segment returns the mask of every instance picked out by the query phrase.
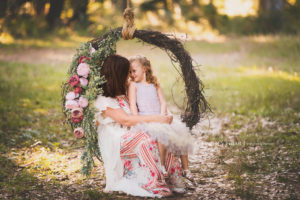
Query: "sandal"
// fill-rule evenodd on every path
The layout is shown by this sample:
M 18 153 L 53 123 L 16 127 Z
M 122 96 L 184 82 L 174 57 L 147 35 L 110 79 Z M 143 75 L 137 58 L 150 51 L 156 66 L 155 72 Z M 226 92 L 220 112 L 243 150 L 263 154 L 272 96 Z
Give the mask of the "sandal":
M 183 176 L 193 183 L 194 185 L 195 183 L 195 181 L 193 176 L 191 172 L 189 171 L 191 170 L 183 170 Z
M 171 175 L 170 179 L 169 183 L 170 181 L 170 187 L 173 192 L 177 193 L 182 194 L 186 192 L 185 185 L 183 181 L 181 176 L 179 176 Z

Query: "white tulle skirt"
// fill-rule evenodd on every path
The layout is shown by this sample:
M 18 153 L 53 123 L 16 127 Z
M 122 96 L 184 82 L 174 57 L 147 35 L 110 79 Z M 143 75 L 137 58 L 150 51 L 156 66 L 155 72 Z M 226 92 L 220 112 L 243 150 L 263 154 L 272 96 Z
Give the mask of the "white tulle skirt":
M 160 143 L 164 145 L 167 151 L 172 153 L 176 155 L 180 155 L 193 154 L 194 148 L 194 140 L 192 136 L 188 127 L 182 122 L 181 122 L 179 118 L 174 118 L 172 123 L 170 124 L 166 124 L 154 122 L 148 123 L 141 123 L 131 128 L 135 131 L 139 131 L 140 130 L 148 133 L 152 138 L 156 140 Z

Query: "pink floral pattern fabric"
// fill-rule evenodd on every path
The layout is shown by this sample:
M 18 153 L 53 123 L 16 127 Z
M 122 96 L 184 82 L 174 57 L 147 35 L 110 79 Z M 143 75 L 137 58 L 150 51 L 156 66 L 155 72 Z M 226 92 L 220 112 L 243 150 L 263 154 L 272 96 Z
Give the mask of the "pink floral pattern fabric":
M 124 167 L 124 171 L 123 176 L 129 179 L 132 178 L 137 177 L 139 172 L 143 172 L 147 179 L 147 182 L 140 183 L 142 188 L 143 188 L 149 192 L 163 196 L 168 196 L 172 193 L 169 187 L 166 182 L 161 170 L 161 165 L 159 155 L 158 146 L 157 142 L 152 139 L 148 133 L 140 131 L 136 132 L 129 131 L 121 137 L 120 148 L 120 154 Z M 181 169 L 180 164 L 178 158 L 173 155 L 169 153 L 166 157 L 166 162 L 165 164 L 168 175 L 177 176 L 181 176 Z M 117 98 L 117 100 L 122 109 L 129 111 L 129 105 L 126 96 L 122 96 Z

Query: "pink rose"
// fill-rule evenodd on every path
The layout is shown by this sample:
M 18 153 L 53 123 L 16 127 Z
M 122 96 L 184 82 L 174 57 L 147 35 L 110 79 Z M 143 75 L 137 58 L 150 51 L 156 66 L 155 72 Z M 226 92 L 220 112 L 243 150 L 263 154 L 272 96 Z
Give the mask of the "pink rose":
M 74 92 L 68 92 L 66 95 L 66 99 L 69 100 L 73 100 L 78 97 L 79 97 L 79 94 L 77 94 Z
M 81 108 L 84 108 L 88 106 L 88 100 L 85 98 L 81 96 L 79 99 L 78 103 Z
M 82 108 L 77 108 L 79 107 L 72 109 L 71 113 L 71 117 L 74 118 L 79 118 L 83 116 L 83 112 Z
M 77 74 L 84 77 L 85 78 L 87 78 L 89 73 L 90 69 L 89 65 L 85 63 L 80 63 L 77 68 Z
M 83 119 L 84 117 L 83 116 L 79 118 L 71 118 L 72 122 L 76 123 L 80 123 Z
M 74 91 L 73 92 L 78 95 L 79 95 L 79 94 L 82 90 L 82 88 L 80 87 L 75 87 Z
M 80 123 L 82 121 L 84 117 L 82 108 L 74 108 L 73 110 L 72 108 L 71 115 L 71 120 L 75 123 Z
M 84 137 L 84 129 L 80 127 L 79 127 L 75 129 L 74 132 L 74 136 L 79 139 L 83 137 Z
M 83 86 L 87 86 L 88 84 L 88 80 L 85 78 L 80 78 L 80 84 Z
M 67 100 L 65 104 L 65 107 L 68 109 L 72 109 L 80 107 L 79 106 L 77 101 L 73 100 Z
M 82 55 L 79 59 L 79 63 L 84 63 L 85 60 L 89 61 L 90 59 L 90 58 L 83 56 Z
M 96 50 L 92 47 L 90 49 L 90 55 L 92 55 Z
M 68 83 L 73 87 L 74 86 L 78 84 L 79 83 L 79 79 L 78 75 L 73 75 L 75 76 L 71 76 Z

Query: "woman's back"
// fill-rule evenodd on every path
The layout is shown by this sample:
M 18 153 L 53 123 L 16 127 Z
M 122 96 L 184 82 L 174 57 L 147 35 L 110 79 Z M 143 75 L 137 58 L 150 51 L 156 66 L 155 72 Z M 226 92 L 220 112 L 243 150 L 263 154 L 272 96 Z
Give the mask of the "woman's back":
M 160 114 L 160 103 L 156 88 L 155 88 L 154 84 L 151 84 L 137 83 L 136 100 L 139 113 L 139 115 L 151 115 Z

